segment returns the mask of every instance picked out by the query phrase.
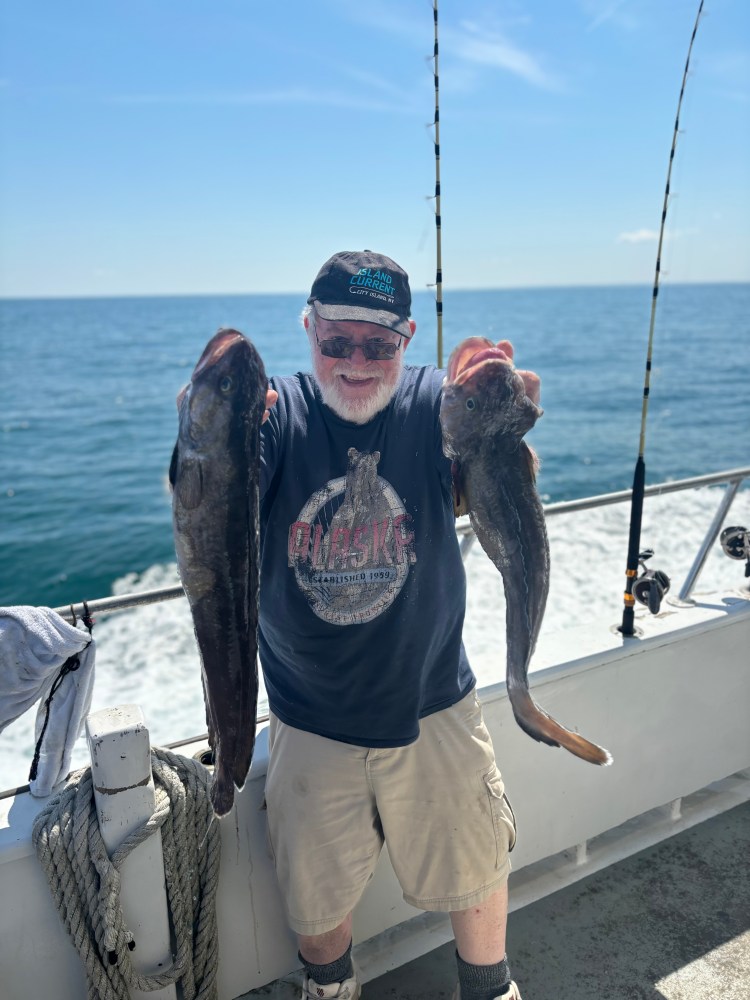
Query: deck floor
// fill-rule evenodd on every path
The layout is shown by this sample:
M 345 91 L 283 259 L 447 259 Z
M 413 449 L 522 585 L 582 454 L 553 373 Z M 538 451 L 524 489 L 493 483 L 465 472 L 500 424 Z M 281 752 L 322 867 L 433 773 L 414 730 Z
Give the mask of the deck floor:
M 715 1000 L 747 1000 L 750 995 L 750 802 L 719 815 L 510 914 L 507 941 L 508 959 L 524 1000 Z M 362 1000 L 438 1000 L 451 997 L 455 979 L 454 952 L 452 943 L 364 985 Z

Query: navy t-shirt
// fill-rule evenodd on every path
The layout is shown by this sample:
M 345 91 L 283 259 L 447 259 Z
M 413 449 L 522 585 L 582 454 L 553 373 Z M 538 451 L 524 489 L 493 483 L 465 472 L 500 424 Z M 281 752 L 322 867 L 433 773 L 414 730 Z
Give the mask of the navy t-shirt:
M 418 738 L 420 718 L 455 704 L 476 685 L 461 639 L 465 605 L 465 574 L 456 537 L 451 495 L 450 464 L 442 453 L 439 410 L 443 372 L 431 367 L 404 366 L 394 397 L 384 410 L 364 426 L 341 419 L 323 403 L 314 377 L 306 373 L 270 380 L 280 396 L 262 430 L 261 510 L 261 577 L 259 649 L 271 710 L 290 726 L 356 745 L 378 747 L 404 746 Z

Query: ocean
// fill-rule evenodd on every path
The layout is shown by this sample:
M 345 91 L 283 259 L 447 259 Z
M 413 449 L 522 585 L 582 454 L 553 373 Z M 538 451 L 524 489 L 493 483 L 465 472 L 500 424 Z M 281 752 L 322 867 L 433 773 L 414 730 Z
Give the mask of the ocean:
M 304 294 L 0 301 L 0 605 L 56 606 L 177 582 L 166 475 L 177 429 L 175 399 L 210 336 L 221 326 L 236 326 L 255 341 L 270 375 L 308 369 L 310 352 L 299 320 Z M 630 488 L 637 453 L 651 296 L 650 287 L 447 291 L 444 296 L 444 355 L 466 335 L 512 340 L 518 365 L 541 374 L 544 415 L 528 438 L 542 460 L 538 486 L 547 503 Z M 750 284 L 665 285 L 658 298 L 646 447 L 648 484 L 750 465 Z M 93 708 L 136 701 L 143 708 L 154 744 L 205 732 L 199 664 L 185 600 L 103 617 L 96 625 L 97 675 Z M 579 624 L 611 610 L 613 621 L 620 617 L 629 507 L 621 505 L 550 521 L 552 581 L 544 632 Z M 646 500 L 642 542 L 657 550 L 652 564 L 669 572 L 678 589 L 718 503 L 717 488 Z M 469 593 L 465 639 L 470 656 L 502 641 L 502 590 L 498 574 L 475 545 L 467 562 Z M 0 789 L 25 783 L 34 743 L 34 708 L 0 734 Z M 436 363 L 434 296 L 428 291 L 416 293 L 413 313 L 418 328 L 405 360 L 414 364 Z M 742 563 L 728 561 L 716 548 L 706 566 L 700 584 L 733 587 L 742 583 Z M 750 524 L 750 490 L 740 492 L 729 522 Z M 85 764 L 85 746 L 80 739 L 73 762 Z M 496 676 L 479 678 L 481 684 L 501 678 L 502 650 Z

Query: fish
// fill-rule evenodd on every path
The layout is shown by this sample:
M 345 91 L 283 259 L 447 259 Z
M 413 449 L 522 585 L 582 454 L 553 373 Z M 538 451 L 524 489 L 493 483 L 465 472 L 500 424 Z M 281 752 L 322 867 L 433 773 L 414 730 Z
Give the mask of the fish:
M 613 761 L 608 751 L 558 723 L 531 698 L 528 682 L 528 669 L 542 623 L 549 589 L 550 555 L 543 508 L 536 486 L 537 458 L 523 438 L 544 412 L 527 393 L 523 377 L 513 366 L 511 345 L 505 340 L 496 345 L 486 338 L 472 337 L 461 342 L 450 355 L 440 403 L 440 416 L 444 454 L 451 459 L 455 514 L 468 514 L 475 533 L 486 554 L 501 573 L 506 599 L 506 684 L 513 715 L 521 729 L 534 739 L 550 746 L 562 747 L 583 760 L 601 766 Z
M 172 521 L 179 576 L 189 603 L 200 657 L 209 746 L 213 752 L 214 771 L 210 794 L 215 815 L 224 816 L 232 809 L 235 788 L 242 789 L 249 770 L 254 748 L 258 691 L 257 644 L 259 596 L 259 497 L 260 433 L 268 384 L 262 360 L 253 344 L 236 329 L 221 329 L 208 341 L 187 385 L 178 396 L 179 428 L 168 475 L 172 491 Z

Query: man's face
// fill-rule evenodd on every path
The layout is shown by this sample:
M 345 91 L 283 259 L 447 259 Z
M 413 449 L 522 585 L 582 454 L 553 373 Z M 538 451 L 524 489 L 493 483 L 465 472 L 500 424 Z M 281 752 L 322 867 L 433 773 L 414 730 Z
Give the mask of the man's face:
M 393 394 L 402 369 L 403 357 L 408 341 L 396 333 L 378 325 L 356 321 L 328 321 L 316 315 L 306 318 L 305 323 L 311 345 L 313 366 L 325 403 L 342 418 L 357 423 L 366 423 L 387 406 Z M 318 343 L 327 340 L 343 341 L 357 346 L 350 358 L 327 357 L 322 354 Z M 391 344 L 399 346 L 392 360 L 372 360 L 365 357 L 360 347 L 367 342 L 371 344 Z

